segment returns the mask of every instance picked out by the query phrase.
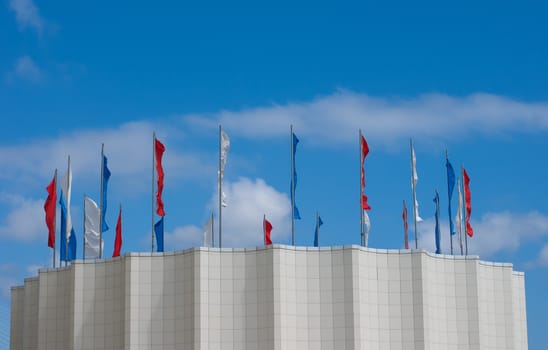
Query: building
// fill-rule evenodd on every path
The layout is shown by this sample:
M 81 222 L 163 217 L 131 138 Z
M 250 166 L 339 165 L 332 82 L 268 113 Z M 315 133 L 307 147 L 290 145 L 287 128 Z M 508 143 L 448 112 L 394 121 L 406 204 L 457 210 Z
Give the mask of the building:
M 118 258 L 93 261 L 76 261 L 68 267 L 40 270 L 38 277 L 26 278 L 23 286 L 12 288 L 11 325 L 11 349 L 209 349 L 432 349 L 527 349 L 524 273 L 513 271 L 512 264 L 483 262 L 476 256 L 435 255 L 421 250 L 384 250 L 354 246 L 314 248 L 275 245 L 247 249 L 196 248 L 174 253 L 130 253 Z

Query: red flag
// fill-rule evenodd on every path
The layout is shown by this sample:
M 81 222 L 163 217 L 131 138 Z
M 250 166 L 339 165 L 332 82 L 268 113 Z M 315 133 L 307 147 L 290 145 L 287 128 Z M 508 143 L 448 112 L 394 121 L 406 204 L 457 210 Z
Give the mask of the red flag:
M 404 228 L 404 235 L 405 249 L 409 249 L 408 240 L 408 217 L 407 208 L 404 199 L 403 204 L 403 209 L 402 216 Z
M 270 245 L 272 244 L 271 237 L 272 224 L 267 220 L 264 217 L 263 224 L 263 228 L 265 240 L 265 245 Z
M 369 148 L 367 143 L 366 140 L 362 134 L 360 139 L 361 147 L 361 187 L 362 199 L 361 203 L 363 211 L 364 210 L 370 210 L 371 208 L 367 202 L 367 197 L 364 192 L 365 188 L 365 180 L 364 163 L 365 159 L 369 152 Z
M 48 196 L 44 204 L 45 215 L 45 219 L 48 230 L 48 247 L 55 248 L 55 230 L 56 208 L 57 199 L 56 182 L 56 173 L 54 177 L 50 183 L 46 188 Z
M 164 205 L 162 197 L 162 193 L 164 185 L 164 172 L 162 166 L 162 157 L 166 147 L 162 144 L 159 140 L 155 138 L 155 150 L 156 164 L 156 168 L 158 175 L 157 182 L 156 205 L 157 208 L 156 211 L 159 216 L 165 216 Z
M 114 251 L 112 257 L 116 257 L 120 256 L 121 249 L 122 243 L 122 208 L 120 207 L 119 215 L 116 227 L 116 233 L 114 245 Z
M 469 185 L 470 181 L 470 179 L 465 169 L 463 168 L 464 189 L 465 193 L 466 216 L 465 220 L 466 224 L 466 232 L 470 238 L 471 237 L 473 236 L 473 231 L 472 227 L 470 223 L 471 207 L 471 193 Z

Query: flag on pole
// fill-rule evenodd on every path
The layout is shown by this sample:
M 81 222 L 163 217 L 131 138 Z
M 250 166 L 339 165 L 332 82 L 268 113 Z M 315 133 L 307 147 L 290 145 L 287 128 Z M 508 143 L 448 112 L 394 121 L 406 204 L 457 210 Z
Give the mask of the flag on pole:
M 213 234 L 213 216 L 210 216 L 209 220 L 206 223 L 203 228 L 203 241 L 202 246 L 206 247 L 210 247 L 211 245 L 211 238 Z
M 69 163 L 67 171 L 63 177 L 61 181 L 61 196 L 60 200 L 64 201 L 61 208 L 65 207 L 64 208 L 65 216 L 65 220 L 63 220 L 65 224 L 65 232 L 64 230 L 65 238 L 68 240 L 72 229 L 71 214 L 70 210 L 71 206 L 71 197 L 72 175 L 70 163 L 70 158 Z
M 470 238 L 471 237 L 473 236 L 473 231 L 472 227 L 470 223 L 470 217 L 472 208 L 471 207 L 471 193 L 469 183 L 470 185 L 470 179 L 465 169 L 463 167 L 463 174 L 464 190 L 465 194 L 466 212 L 465 218 L 466 228 L 466 232 Z
M 156 237 L 157 247 L 157 252 L 163 252 L 164 250 L 164 217 L 162 217 L 155 223 L 154 228 L 154 232 Z
M 100 236 L 100 210 L 95 201 L 84 195 L 84 230 L 85 258 L 97 259 L 100 258 L 100 252 L 104 245 Z
M 295 157 L 296 153 L 297 145 L 299 142 L 299 140 L 295 134 L 296 133 L 292 133 L 292 152 L 293 156 L 292 160 L 293 176 L 293 181 L 291 191 L 292 195 L 293 207 L 293 218 L 296 219 L 300 220 L 301 219 L 299 211 L 295 203 L 295 194 L 297 182 L 297 174 L 295 164 Z
M 371 226 L 370 219 L 366 211 L 363 211 L 364 218 L 363 221 L 363 231 L 366 238 L 368 238 L 370 231 Z M 367 241 L 365 245 L 366 247 L 368 246 L 368 242 Z
M 118 217 L 116 228 L 116 233 L 114 245 L 114 249 L 112 257 L 116 257 L 120 256 L 121 249 L 122 245 L 122 209 L 120 204 L 119 216 Z
M 220 138 L 220 146 L 221 144 L 220 153 L 220 183 L 222 183 L 224 175 L 224 171 L 227 160 L 228 153 L 230 149 L 230 139 L 226 132 L 221 129 Z M 221 191 L 221 205 L 225 208 L 227 205 L 227 201 L 225 191 Z
M 455 173 L 453 168 L 447 157 L 446 158 L 447 177 L 448 189 L 448 206 L 449 218 L 450 234 L 453 235 L 456 233 L 453 223 L 452 218 L 451 205 L 452 195 L 454 190 L 455 182 Z
M 366 194 L 365 193 L 365 176 L 364 163 L 365 159 L 369 152 L 369 148 L 367 143 L 366 140 L 362 134 L 360 139 L 361 143 L 361 190 L 362 196 L 361 205 L 363 210 L 371 210 L 371 208 L 369 204 L 368 203 L 368 198 Z
M 319 247 L 319 236 L 320 226 L 323 225 L 323 222 L 320 216 L 318 214 L 317 218 L 315 230 L 314 243 L 314 247 Z
M 69 237 L 68 248 L 69 246 L 68 257 L 68 261 L 72 261 L 76 259 L 77 242 L 76 235 L 73 227 L 71 230 L 71 232 Z
M 458 208 L 457 213 L 455 217 L 455 222 L 458 232 L 458 237 L 461 250 L 461 254 L 463 253 L 462 248 L 462 214 L 463 200 L 460 181 L 460 178 L 457 179 L 458 197 Z
M 164 205 L 162 195 L 164 184 L 164 173 L 162 165 L 162 157 L 165 150 L 165 146 L 157 139 L 155 137 L 155 150 L 156 168 L 158 176 L 157 181 L 156 204 L 156 213 L 160 216 L 165 216 Z
M 406 204 L 404 199 L 403 203 L 403 207 L 402 216 L 404 231 L 404 239 L 405 249 L 409 249 L 408 238 L 408 214 Z
M 107 157 L 103 155 L 103 165 L 102 169 L 103 171 L 102 178 L 103 176 L 102 187 L 102 195 L 101 212 L 102 228 L 102 232 L 108 231 L 109 227 L 106 222 L 105 215 L 106 217 L 107 201 L 107 187 L 109 179 L 111 175 L 111 173 L 107 165 Z
M 271 236 L 271 232 L 273 227 L 271 223 L 264 217 L 263 220 L 263 225 L 264 239 L 265 245 L 271 245 L 272 243 Z
M 46 224 L 48 228 L 48 247 L 55 248 L 55 231 L 56 209 L 57 200 L 56 179 L 56 172 L 54 177 L 50 183 L 46 188 L 48 196 L 44 204 L 45 218 Z
M 418 177 L 416 169 L 416 159 L 415 152 L 413 146 L 411 146 L 412 171 L 412 187 L 414 191 L 414 193 L 416 193 L 416 188 L 418 181 Z M 419 216 L 419 205 L 415 194 L 414 204 L 416 222 L 420 222 L 424 220 Z
M 435 234 L 436 250 L 436 254 L 441 254 L 440 234 L 439 223 L 439 196 L 437 190 L 436 190 L 434 199 L 433 200 L 436 206 L 435 217 Z

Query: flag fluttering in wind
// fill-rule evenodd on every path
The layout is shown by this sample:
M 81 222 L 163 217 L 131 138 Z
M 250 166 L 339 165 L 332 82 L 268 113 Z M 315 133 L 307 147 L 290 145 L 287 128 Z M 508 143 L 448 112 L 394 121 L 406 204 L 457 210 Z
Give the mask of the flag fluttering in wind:
M 419 206 L 418 202 L 416 198 L 416 188 L 418 181 L 418 177 L 416 167 L 416 158 L 414 149 L 412 145 L 411 146 L 411 156 L 412 178 L 412 185 L 414 200 L 414 214 L 416 222 L 420 222 L 424 220 L 419 216 Z
M 56 216 L 57 194 L 57 171 L 55 171 L 55 175 L 50 183 L 46 188 L 48 196 L 44 204 L 45 218 L 46 223 L 48 230 L 48 247 L 55 248 L 55 224 Z
M 156 138 L 154 138 L 154 148 L 156 163 L 157 177 L 156 208 L 156 213 L 161 217 L 165 216 L 164 205 L 162 195 L 164 184 L 164 173 L 162 165 L 162 158 L 165 151 L 165 146 Z
M 110 180 L 111 173 L 107 165 L 107 158 L 103 153 L 102 166 L 102 191 L 101 214 L 102 228 L 102 232 L 108 231 L 109 227 L 106 222 L 105 215 L 106 217 L 107 201 L 107 189 L 109 178 Z
M 95 202 L 90 197 L 84 196 L 84 243 L 85 247 L 84 249 L 85 259 L 89 258 L 94 259 L 100 258 L 100 254 L 104 245 L 100 235 L 100 209 Z
M 230 139 L 226 132 L 221 129 L 220 136 L 220 162 L 219 177 L 220 175 L 219 183 L 222 189 L 222 185 L 224 175 L 224 171 L 227 160 L 228 153 L 230 149 Z M 221 206 L 226 207 L 227 205 L 227 201 L 225 192 L 221 189 Z
M 293 218 L 299 220 L 301 219 L 299 211 L 295 203 L 295 193 L 297 182 L 297 174 L 295 164 L 295 157 L 296 153 L 297 145 L 299 142 L 299 140 L 296 135 L 292 131 L 292 141 L 291 145 L 292 149 L 292 166 L 293 172 L 291 190 L 293 209 Z
M 462 256 L 463 252 L 462 233 L 462 218 L 463 198 L 461 189 L 460 178 L 457 179 L 458 197 L 458 208 L 457 213 L 455 217 L 455 222 L 458 232 L 458 236 L 461 254 Z
M 213 215 L 211 215 L 211 216 L 204 226 L 203 229 L 203 241 L 202 246 L 206 247 L 210 247 L 212 242 L 213 230 Z
M 363 135 L 362 136 L 360 131 L 361 157 L 361 195 L 362 197 L 361 202 L 362 210 L 371 210 L 371 208 L 369 204 L 368 203 L 368 198 L 366 194 L 365 193 L 365 176 L 364 163 L 365 159 L 369 152 L 369 147 L 367 142 Z
M 448 189 L 448 206 L 449 218 L 450 234 L 453 235 L 456 233 L 453 223 L 452 218 L 451 205 L 452 195 L 454 190 L 455 182 L 455 173 L 453 168 L 447 157 L 446 158 L 447 177 Z
M 162 217 L 155 223 L 154 227 L 154 231 L 156 238 L 157 248 L 157 252 L 163 252 L 164 250 L 164 217 Z
M 408 240 L 408 214 L 406 204 L 404 199 L 403 203 L 403 207 L 402 216 L 404 231 L 404 239 L 405 249 L 409 249 Z
M 120 256 L 121 249 L 122 245 L 122 209 L 120 205 L 120 209 L 116 227 L 116 233 L 114 245 L 114 249 L 112 257 L 116 257 Z
M 436 254 L 441 254 L 441 244 L 440 239 L 441 239 L 440 235 L 439 218 L 439 196 L 437 190 L 436 190 L 434 199 L 433 200 L 436 206 L 435 219 L 435 234 L 436 250 Z
M 465 216 L 466 228 L 466 232 L 469 237 L 473 237 L 473 231 L 472 227 L 470 223 L 470 217 L 472 208 L 471 207 L 471 193 L 469 183 L 470 185 L 470 179 L 466 171 L 463 166 L 463 177 L 464 187 L 465 197 L 466 211 Z
M 271 236 L 271 232 L 273 227 L 271 223 L 264 217 L 263 218 L 263 226 L 264 240 L 264 244 L 267 245 L 271 245 L 272 243 Z
M 317 217 L 315 229 L 314 243 L 314 247 L 319 247 L 319 242 L 320 226 L 323 225 L 323 222 L 320 216 L 318 214 Z
M 59 203 L 61 207 L 61 240 L 60 259 L 66 261 L 73 261 L 76 257 L 76 236 L 72 225 L 70 207 L 71 209 L 71 196 L 72 174 L 69 156 L 68 162 L 68 166 L 66 174 L 63 177 L 61 181 L 61 193 Z

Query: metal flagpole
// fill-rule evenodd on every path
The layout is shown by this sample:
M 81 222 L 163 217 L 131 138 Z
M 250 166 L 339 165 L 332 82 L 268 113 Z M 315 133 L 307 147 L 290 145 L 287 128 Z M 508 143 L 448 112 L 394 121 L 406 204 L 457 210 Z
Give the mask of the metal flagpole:
M 412 138 L 410 138 L 410 142 L 411 162 L 411 178 L 413 199 L 414 217 L 414 226 L 415 244 L 415 248 L 418 249 L 418 242 L 417 221 L 417 206 L 416 208 L 417 203 L 416 196 L 415 181 L 414 174 L 416 171 L 415 166 L 416 168 L 416 164 L 414 164 L 413 159 L 414 151 Z
M 466 223 L 467 218 L 466 203 L 466 198 L 463 199 L 463 212 L 464 224 L 463 222 L 464 231 L 463 231 L 465 239 L 465 255 L 468 255 L 468 238 Z M 464 184 L 464 165 L 461 165 L 462 187 L 463 185 L 463 196 L 465 197 Z
M 102 143 L 101 154 L 101 178 L 100 185 L 101 183 L 100 190 L 100 201 L 99 222 L 99 231 L 100 235 L 99 248 L 99 259 L 102 259 L 102 237 L 103 229 L 102 225 L 103 219 L 103 203 L 104 197 L 103 199 L 104 181 L 103 182 L 104 174 L 104 143 Z
M 212 241 L 211 246 L 212 247 L 214 247 L 214 221 L 213 210 L 211 213 L 211 243 Z
M 436 188 L 435 192 L 436 198 L 435 196 L 436 202 L 435 200 L 436 208 L 436 223 L 437 223 L 436 227 L 438 228 L 437 232 L 435 232 L 436 238 L 439 243 L 439 250 L 441 255 L 441 237 L 439 221 L 439 195 Z
M 69 265 L 68 264 L 68 243 L 69 239 L 70 229 L 67 224 L 68 222 L 68 214 L 70 209 L 69 202 L 69 198 L 67 197 L 67 204 L 66 202 L 67 210 L 65 220 L 65 266 Z M 71 176 L 67 175 L 67 196 L 68 196 L 71 191 L 68 191 L 69 187 L 71 187 Z M 68 157 L 68 167 L 67 174 L 70 172 L 70 154 Z
M 56 253 L 56 246 L 55 241 L 54 239 L 53 250 L 53 268 L 57 267 L 56 266 L 56 257 L 55 259 Z M 57 203 L 55 203 L 54 205 L 55 211 L 55 213 L 53 223 L 53 231 L 55 235 L 56 229 L 56 213 Z M 55 192 L 57 192 L 57 183 L 58 185 L 57 178 L 57 169 L 55 169 L 54 177 L 55 179 L 56 189 L 55 187 Z
M 155 185 L 154 187 L 155 174 L 154 170 L 155 164 L 155 143 L 156 139 L 155 132 L 153 132 L 153 146 L 152 151 L 153 149 L 152 155 L 153 153 L 152 162 L 152 187 L 151 216 L 151 250 L 152 254 L 154 251 L 154 220 L 154 191 Z
M 361 246 L 365 246 L 364 227 L 364 214 L 363 212 L 364 210 L 362 206 L 362 198 L 363 192 L 361 175 L 363 171 L 362 150 L 362 133 L 360 128 L 359 131 L 359 148 L 360 170 L 360 194 L 359 198 L 360 218 L 360 232 Z
M 451 221 L 451 213 L 450 209 L 451 201 L 451 193 L 449 187 L 449 177 L 447 178 L 448 184 L 448 197 L 449 205 L 448 203 L 449 215 L 449 224 Z M 450 251 L 452 256 L 453 254 L 453 239 L 452 237 L 453 235 L 451 231 L 451 226 L 449 226 L 450 242 Z M 446 164 L 448 161 L 448 151 L 446 148 Z
M 458 230 L 459 238 L 458 236 L 460 249 L 460 254 L 463 255 L 463 251 L 462 232 L 462 221 L 463 223 L 462 214 L 462 205 L 463 201 L 462 198 L 461 183 L 460 178 L 457 179 L 458 197 L 458 209 L 457 213 L 459 220 Z
M 219 248 L 222 248 L 222 168 L 221 170 L 222 162 L 221 156 L 222 150 L 222 143 L 221 139 L 222 127 L 223 126 L 219 125 L 219 169 L 218 174 L 219 200 L 219 204 L 218 202 L 219 208 L 219 224 L 218 222 L 219 230 Z
M 86 206 L 86 194 L 84 194 L 84 207 L 83 224 L 83 238 L 82 242 L 83 250 L 83 259 L 85 262 L 85 224 Z
M 319 214 L 317 210 L 316 212 L 316 220 L 317 234 L 318 248 L 319 250 L 320 244 L 320 231 L 319 218 Z
M 265 214 L 263 214 L 263 243 L 266 247 L 266 224 L 265 222 L 266 218 Z
M 292 245 L 295 245 L 294 240 L 294 218 L 295 208 L 294 210 L 295 204 L 295 196 L 294 173 L 294 146 L 295 148 L 293 141 L 293 126 L 291 123 L 290 128 L 290 149 L 291 171 L 291 206 L 292 210 L 291 214 L 292 222 Z

